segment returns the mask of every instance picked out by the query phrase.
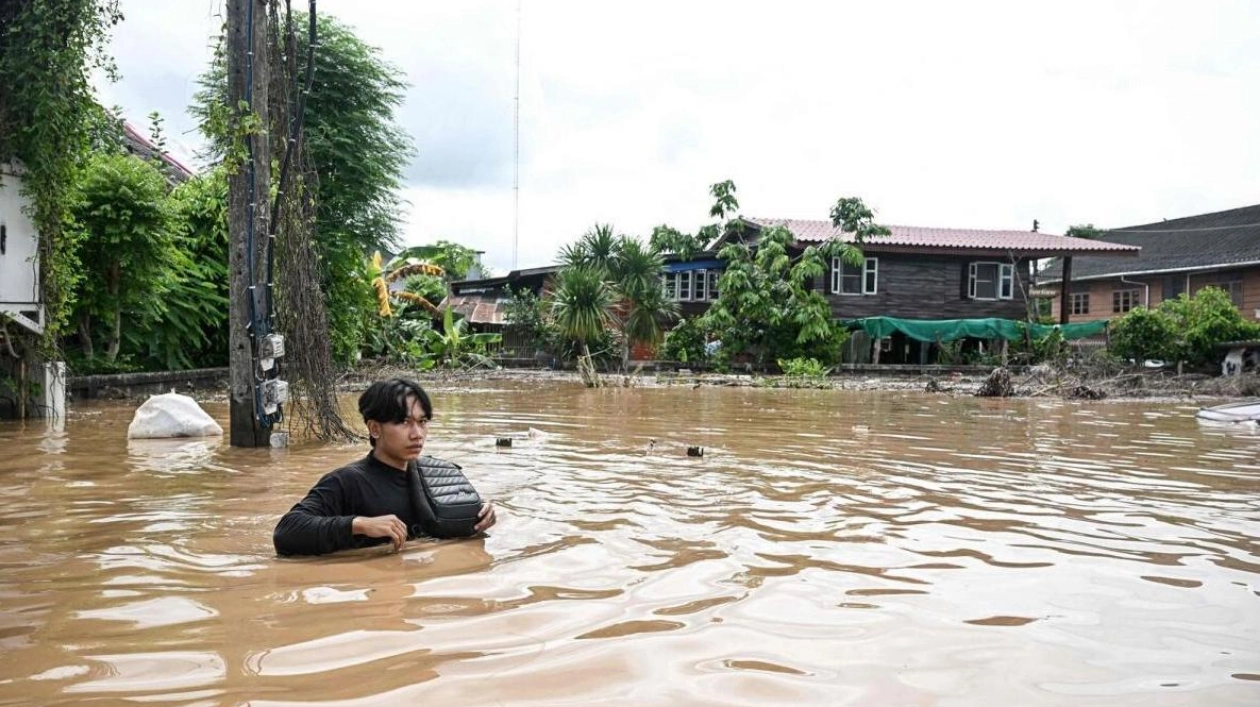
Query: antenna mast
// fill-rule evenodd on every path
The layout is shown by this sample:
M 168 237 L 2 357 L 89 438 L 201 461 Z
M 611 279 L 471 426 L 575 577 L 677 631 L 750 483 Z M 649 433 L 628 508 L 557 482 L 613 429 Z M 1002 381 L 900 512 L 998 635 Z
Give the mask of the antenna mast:
M 517 0 L 516 9 L 517 30 L 516 36 L 515 71 L 514 122 L 514 180 L 513 187 L 514 209 L 512 269 L 517 269 L 519 234 L 519 170 L 520 148 L 520 60 L 521 38 L 521 0 Z

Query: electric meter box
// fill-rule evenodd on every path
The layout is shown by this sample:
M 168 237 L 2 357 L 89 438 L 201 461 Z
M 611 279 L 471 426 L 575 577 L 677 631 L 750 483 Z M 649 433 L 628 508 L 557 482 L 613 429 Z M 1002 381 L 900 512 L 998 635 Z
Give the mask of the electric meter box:
M 285 353 L 285 346 L 284 337 L 279 334 L 268 334 L 260 339 L 258 356 L 262 359 L 271 359 L 283 357 Z

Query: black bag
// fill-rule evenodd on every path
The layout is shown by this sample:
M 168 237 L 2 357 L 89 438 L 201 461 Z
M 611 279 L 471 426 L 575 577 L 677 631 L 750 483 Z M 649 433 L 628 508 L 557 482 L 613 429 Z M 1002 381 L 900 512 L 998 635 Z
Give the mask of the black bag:
M 426 456 L 409 465 L 408 479 L 413 501 L 420 516 L 424 533 L 439 538 L 469 537 L 477 533 L 474 529 L 483 503 L 477 491 L 463 474 L 459 465 L 432 457 Z

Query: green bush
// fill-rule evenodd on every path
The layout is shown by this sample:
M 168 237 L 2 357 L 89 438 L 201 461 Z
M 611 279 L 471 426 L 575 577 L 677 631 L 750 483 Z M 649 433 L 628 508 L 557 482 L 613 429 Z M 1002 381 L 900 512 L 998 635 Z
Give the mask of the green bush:
M 800 357 L 802 358 L 784 359 L 778 360 L 778 365 L 785 375 L 792 378 L 815 379 L 824 378 L 831 370 L 817 359 Z
M 1109 348 L 1114 355 L 1123 359 L 1130 359 L 1139 365 L 1148 360 L 1166 360 L 1173 357 L 1171 344 L 1173 338 L 1168 317 L 1160 311 L 1140 307 L 1132 310 L 1118 321 L 1111 329 Z
M 1214 287 L 1205 287 L 1191 297 L 1184 293 L 1174 300 L 1165 300 L 1154 312 L 1139 308 L 1128 313 L 1112 327 L 1111 348 L 1116 355 L 1140 362 L 1149 358 L 1160 358 L 1182 362 L 1194 368 L 1216 369 L 1224 353 L 1219 346 L 1222 342 L 1260 338 L 1260 324 L 1245 320 L 1224 290 Z
M 708 357 L 705 347 L 705 333 L 698 318 L 684 319 L 666 334 L 659 353 L 659 359 L 687 363 L 705 362 Z
M 558 332 L 546 314 L 547 306 L 543 299 L 528 289 L 512 290 L 508 288 L 510 298 L 504 307 L 504 316 L 509 336 L 518 341 L 530 341 L 533 347 L 517 352 L 526 355 L 532 355 L 539 350 L 553 355 L 561 346 Z

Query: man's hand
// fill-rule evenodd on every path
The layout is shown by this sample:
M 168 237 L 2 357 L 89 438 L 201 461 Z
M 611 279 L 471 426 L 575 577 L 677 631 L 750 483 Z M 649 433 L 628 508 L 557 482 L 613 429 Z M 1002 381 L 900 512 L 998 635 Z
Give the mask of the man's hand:
M 486 502 L 482 507 L 478 515 L 479 522 L 474 527 L 475 532 L 481 532 L 493 526 L 497 521 L 495 508 L 492 503 Z
M 396 551 L 401 549 L 408 536 L 406 525 L 395 515 L 391 514 L 382 516 L 370 517 L 357 516 L 352 520 L 352 534 L 376 538 L 389 538 L 393 544 Z

